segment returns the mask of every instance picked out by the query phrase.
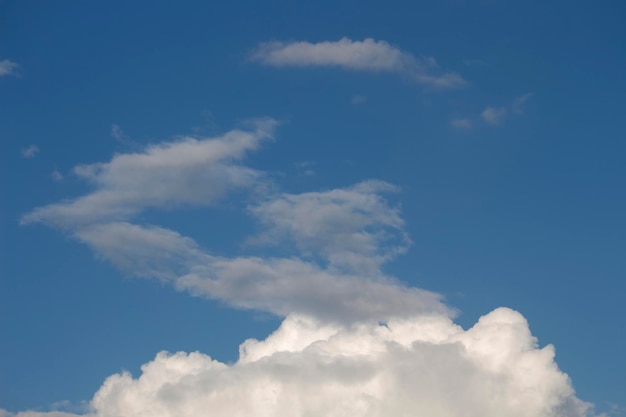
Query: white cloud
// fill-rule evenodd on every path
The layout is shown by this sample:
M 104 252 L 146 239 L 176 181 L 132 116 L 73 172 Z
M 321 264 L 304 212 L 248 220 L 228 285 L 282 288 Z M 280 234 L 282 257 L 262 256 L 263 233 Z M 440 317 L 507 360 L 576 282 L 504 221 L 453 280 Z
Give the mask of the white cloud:
M 491 125 L 495 125 L 499 124 L 504 121 L 505 117 L 506 117 L 507 111 L 504 107 L 493 107 L 487 106 L 481 115 L 485 122 Z
M 433 88 L 450 88 L 465 85 L 465 81 L 459 74 L 451 72 L 442 72 L 434 59 L 430 57 L 418 58 L 385 42 L 367 38 L 362 41 L 354 41 L 345 37 L 337 41 L 328 41 L 313 43 L 304 41 L 296 42 L 268 42 L 260 44 L 258 48 L 252 52 L 251 58 L 264 64 L 277 67 L 337 67 L 347 70 L 377 72 L 389 72 L 407 75 L 417 82 Z
M 522 95 L 515 98 L 512 105 L 512 109 L 513 113 L 518 114 L 523 114 L 525 105 L 530 98 L 535 94 L 533 93 L 527 93 Z
M 252 213 L 260 219 L 268 230 L 256 239 L 264 243 L 293 242 L 305 254 L 310 253 L 319 254 L 334 267 L 347 267 L 351 270 L 361 273 L 377 271 L 380 264 L 405 251 L 410 243 L 408 236 L 403 232 L 404 223 L 397 210 L 388 206 L 379 193 L 398 191 L 390 184 L 379 181 L 366 181 L 352 187 L 324 192 L 313 192 L 298 194 L 281 194 L 252 208 Z
M 169 282 L 178 289 L 199 296 L 222 300 L 237 307 L 267 311 L 282 316 L 295 312 L 335 321 L 356 321 L 373 317 L 381 319 L 433 311 L 450 315 L 437 294 L 406 286 L 381 272 L 380 265 L 406 250 L 410 243 L 398 210 L 389 206 L 380 193 L 396 191 L 392 185 L 379 181 L 367 181 L 351 187 L 298 194 L 266 192 L 259 195 L 249 211 L 266 228 L 252 241 L 264 244 L 291 242 L 285 258 L 266 258 L 243 256 L 224 257 L 212 254 L 201 248 L 194 240 L 162 227 L 130 223 L 132 217 L 149 208 L 167 208 L 181 204 L 206 205 L 233 189 L 254 186 L 264 174 L 236 164 L 246 151 L 256 148 L 267 133 L 261 128 L 262 133 L 234 131 L 222 137 L 202 140 L 190 139 L 154 146 L 141 153 L 116 154 L 110 162 L 75 167 L 75 173 L 96 186 L 94 191 L 79 198 L 38 208 L 22 217 L 22 223 L 40 222 L 65 229 L 74 237 L 90 246 L 98 256 L 131 275 Z
M 2 77 L 16 74 L 19 67 L 19 65 L 11 60 L 6 59 L 1 61 L 0 62 L 0 77 Z
M 357 322 L 370 319 L 385 320 L 394 317 L 405 317 L 409 315 L 433 313 L 451 314 L 451 310 L 442 303 L 440 295 L 416 288 L 408 287 L 393 278 L 382 275 L 366 276 L 321 267 L 314 263 L 295 258 L 236 257 L 214 259 L 209 263 L 193 267 L 191 273 L 175 280 L 176 288 L 186 290 L 194 295 L 224 300 L 232 305 L 242 308 L 269 311 L 281 317 L 294 312 L 310 315 L 327 322 Z
M 40 150 L 38 146 L 34 145 L 30 145 L 29 147 L 21 149 L 21 156 L 27 159 L 31 159 L 34 158 L 38 154 Z
M 263 125 L 250 132 L 236 131 L 211 139 L 185 139 L 148 148 L 142 153 L 117 154 L 110 162 L 76 167 L 76 175 L 94 184 L 95 191 L 72 201 L 45 206 L 25 215 L 23 222 L 42 222 L 66 229 L 71 235 L 93 248 L 96 254 L 122 270 L 139 277 L 159 279 L 193 295 L 222 300 L 236 307 L 268 311 L 286 318 L 278 330 L 263 341 L 247 340 L 241 345 L 239 361 L 227 365 L 200 353 L 159 353 L 154 360 L 144 365 L 136 378 L 125 372 L 109 377 L 91 399 L 89 417 L 193 417 L 210 412 L 212 416 L 315 417 L 426 415 L 436 417 L 583 417 L 592 415 L 591 406 L 576 397 L 568 377 L 556 367 L 553 346 L 539 348 L 522 315 L 507 308 L 498 309 L 481 318 L 476 325 L 467 331 L 452 322 L 453 311 L 443 303 L 439 294 L 408 286 L 383 273 L 380 266 L 410 245 L 400 213 L 381 196 L 397 189 L 383 181 L 366 181 L 350 187 L 300 194 L 265 191 L 248 210 L 264 228 L 255 238 L 256 242 L 292 248 L 285 257 L 219 256 L 200 247 L 193 239 L 162 227 L 130 223 L 130 217 L 148 208 L 165 208 L 182 204 L 208 204 L 227 191 L 243 187 L 239 172 L 246 172 L 244 186 L 251 187 L 263 174 L 238 165 L 239 160 L 272 133 Z M 0 410 L 0 417 L 77 417 L 60 411 L 11 413 Z M 202 179 L 201 187 L 192 181 Z
M 126 372 L 110 376 L 92 398 L 90 417 L 194 417 L 208 413 L 216 417 L 248 416 L 273 417 L 301 416 L 318 417 L 381 417 L 410 415 L 440 417 L 582 417 L 592 415 L 592 407 L 576 398 L 567 375 L 560 371 L 554 361 L 554 348 L 550 345 L 539 348 L 524 318 L 512 309 L 500 308 L 483 317 L 467 332 L 443 316 L 431 315 L 391 321 L 385 324 L 369 323 L 348 327 L 326 324 L 304 316 L 294 315 L 287 317 L 277 331 L 262 341 L 248 340 L 241 345 L 239 360 L 229 366 L 199 352 L 159 353 L 154 360 L 142 366 L 140 375 L 135 378 Z M 21 417 L 44 417 L 39 414 L 17 415 Z M 65 414 L 50 414 L 46 417 L 70 417 Z
M 452 119 L 450 123 L 451 126 L 458 129 L 462 129 L 466 130 L 470 129 L 474 126 L 473 125 L 471 120 L 467 118 L 459 118 L 455 119 Z
M 101 223 L 80 226 L 74 233 L 75 237 L 92 247 L 97 255 L 134 276 L 160 279 L 196 296 L 221 300 L 236 307 L 267 311 L 282 317 L 295 312 L 330 321 L 352 322 L 367 319 L 385 319 L 425 313 L 453 314 L 443 303 L 439 294 L 407 286 L 380 271 L 380 265 L 406 249 L 409 240 L 402 228 L 403 222 L 396 209 L 390 208 L 377 192 L 393 189 L 389 184 L 369 181 L 344 189 L 336 189 L 322 193 L 284 194 L 270 196 L 250 211 L 265 224 L 266 231 L 255 239 L 257 243 L 276 244 L 280 240 L 288 245 L 293 242 L 298 252 L 286 258 L 236 257 L 215 256 L 200 248 L 195 241 L 174 231 L 154 226 L 144 226 L 123 222 Z
M 73 227 L 79 224 L 86 224 L 108 220 L 125 220 L 147 207 L 165 208 L 183 205 L 210 205 L 230 190 L 251 187 L 259 181 L 261 174 L 238 163 L 248 152 L 257 149 L 262 141 L 272 137 L 275 120 L 258 120 L 252 131 L 234 130 L 220 137 L 199 139 L 188 137 L 172 142 L 152 146 L 139 153 L 116 154 L 110 162 L 76 166 L 73 173 L 94 185 L 96 190 L 90 194 L 70 201 L 49 205 L 36 209 L 22 217 L 22 223 L 42 222 L 61 227 Z

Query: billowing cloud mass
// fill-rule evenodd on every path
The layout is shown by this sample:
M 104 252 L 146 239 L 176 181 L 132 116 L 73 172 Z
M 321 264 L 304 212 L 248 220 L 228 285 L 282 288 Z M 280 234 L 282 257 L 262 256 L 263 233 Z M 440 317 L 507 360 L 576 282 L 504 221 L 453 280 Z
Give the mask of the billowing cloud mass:
M 393 185 L 373 179 L 350 186 L 315 192 L 283 193 L 261 172 L 241 165 L 245 155 L 271 136 L 275 121 L 260 120 L 249 130 L 235 130 L 215 138 L 186 138 L 149 147 L 142 152 L 115 155 L 109 162 L 75 167 L 74 173 L 94 185 L 93 191 L 79 198 L 37 208 L 23 217 L 22 223 L 44 223 L 61 229 L 92 248 L 97 256 L 138 277 L 157 279 L 197 296 L 220 300 L 236 307 L 267 311 L 285 318 L 279 329 L 264 340 L 246 340 L 240 347 L 239 361 L 227 365 L 199 352 L 159 353 L 154 360 L 143 365 L 140 376 L 124 372 L 109 377 L 95 394 L 85 415 L 92 417 L 282 416 L 335 417 L 431 416 L 436 417 L 581 417 L 593 415 L 591 405 L 578 399 L 566 374 L 555 364 L 553 346 L 539 347 L 522 314 L 502 307 L 482 317 L 475 326 L 466 331 L 451 321 L 454 313 L 436 293 L 409 286 L 383 272 L 383 265 L 411 246 L 399 209 L 388 202 L 384 195 L 399 191 Z M 184 205 L 209 206 L 233 191 L 250 192 L 246 214 L 257 220 L 261 230 L 251 235 L 247 247 L 273 246 L 285 255 L 268 257 L 247 254 L 219 255 L 201 246 L 192 238 L 156 225 L 141 224 L 134 219 L 144 210 Z M 76 414 L 25 412 L 14 414 L 0 410 L 0 417 L 72 417 Z
M 392 320 L 384 324 L 370 323 L 347 327 L 323 323 L 311 318 L 295 315 L 288 316 L 277 331 L 262 341 L 248 340 L 241 345 L 239 361 L 229 366 L 201 353 L 159 353 L 154 360 L 143 365 L 137 378 L 126 372 L 110 376 L 93 397 L 89 417 L 194 417 L 207 414 L 215 417 L 248 416 L 283 417 L 299 416 L 322 417 L 333 416 L 376 417 L 399 416 L 466 417 L 581 417 L 590 415 L 590 405 L 576 399 L 567 376 L 559 370 L 554 362 L 554 348 L 550 345 L 539 349 L 525 319 L 512 309 L 500 308 L 482 317 L 475 326 L 466 331 L 442 315 L 423 315 L 407 319 Z M 19 413 L 16 417 L 31 417 Z
M 385 42 L 367 38 L 362 41 L 354 41 L 345 37 L 337 41 L 326 41 L 315 43 L 305 41 L 295 42 L 268 42 L 260 44 L 258 48 L 252 52 L 251 58 L 263 64 L 278 67 L 335 67 L 353 71 L 386 72 L 402 74 L 410 77 L 419 83 L 434 88 L 449 88 L 456 87 L 466 84 L 465 80 L 458 73 L 441 71 L 435 60 L 431 57 L 416 57 Z

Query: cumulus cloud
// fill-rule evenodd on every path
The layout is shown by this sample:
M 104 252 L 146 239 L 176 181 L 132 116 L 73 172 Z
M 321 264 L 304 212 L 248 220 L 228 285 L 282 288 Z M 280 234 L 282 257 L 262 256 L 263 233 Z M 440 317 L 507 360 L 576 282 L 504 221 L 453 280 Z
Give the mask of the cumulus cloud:
M 495 107 L 487 106 L 481 114 L 481 116 L 485 122 L 491 125 L 495 125 L 499 124 L 504 121 L 506 116 L 507 112 L 506 108 L 502 107 Z
M 592 407 L 576 398 L 567 375 L 560 371 L 554 361 L 554 348 L 550 345 L 540 348 L 521 314 L 506 308 L 500 308 L 482 317 L 470 330 L 463 330 L 446 317 L 438 315 L 425 315 L 384 323 L 366 323 L 349 327 L 324 323 L 306 316 L 290 315 L 272 335 L 261 341 L 250 339 L 241 344 L 238 362 L 228 365 L 199 352 L 159 353 L 154 360 L 143 365 L 137 378 L 126 372 L 109 376 L 93 397 L 89 417 L 194 417 L 208 413 L 215 417 L 248 416 L 281 417 L 286 416 L 335 417 L 354 416 L 380 417 L 411 415 L 441 417 L 582 417 L 592 415 Z M 56 413 L 46 417 L 67 417 L 71 415 Z M 34 417 L 42 414 L 18 414 L 19 417 Z
M 0 61 L 0 77 L 8 76 L 11 75 L 15 75 L 19 66 L 18 64 L 10 60 L 6 59 Z
M 337 41 L 326 41 L 315 43 L 305 41 L 295 42 L 268 42 L 260 44 L 251 54 L 251 58 L 263 64 L 278 67 L 336 67 L 346 70 L 359 71 L 396 73 L 406 75 L 423 85 L 434 88 L 450 88 L 462 86 L 467 82 L 458 73 L 442 71 L 432 57 L 416 57 L 385 42 L 367 38 L 362 41 L 354 41 L 346 37 Z
M 21 149 L 21 154 L 23 158 L 30 159 L 35 158 L 37 154 L 38 154 L 40 150 L 38 146 L 36 145 L 31 145 L 26 148 Z
M 23 223 L 41 222 L 63 229 L 92 248 L 99 257 L 136 276 L 161 280 L 193 295 L 221 300 L 235 307 L 267 311 L 286 318 L 278 329 L 264 340 L 247 340 L 241 344 L 237 362 L 224 364 L 200 352 L 159 353 L 154 360 L 143 365 L 139 376 L 124 372 L 110 376 L 92 398 L 86 417 L 192 417 L 209 413 L 213 416 L 317 417 L 426 415 L 436 417 L 587 417 L 593 414 L 591 406 L 577 398 L 567 375 L 556 366 L 553 346 L 539 347 L 522 315 L 504 307 L 485 315 L 468 331 L 453 323 L 454 311 L 444 304 L 438 294 L 407 285 L 383 272 L 382 265 L 407 249 L 410 244 L 399 209 L 388 202 L 383 195 L 398 191 L 392 184 L 373 180 L 346 187 L 307 193 L 282 193 L 266 186 L 250 203 L 247 213 L 257 219 L 262 230 L 251 239 L 255 244 L 279 246 L 285 256 L 216 255 L 181 233 L 158 226 L 132 223 L 133 216 L 148 208 L 164 208 L 181 204 L 206 206 L 231 189 L 251 188 L 263 173 L 239 165 L 243 156 L 272 134 L 265 121 L 250 131 L 233 131 L 214 139 L 184 139 L 150 147 L 143 152 L 115 155 L 110 162 L 76 167 L 75 173 L 96 187 L 91 193 L 77 199 L 38 208 L 24 216 Z M 61 411 L 12 413 L 0 410 L 0 417 L 78 417 Z

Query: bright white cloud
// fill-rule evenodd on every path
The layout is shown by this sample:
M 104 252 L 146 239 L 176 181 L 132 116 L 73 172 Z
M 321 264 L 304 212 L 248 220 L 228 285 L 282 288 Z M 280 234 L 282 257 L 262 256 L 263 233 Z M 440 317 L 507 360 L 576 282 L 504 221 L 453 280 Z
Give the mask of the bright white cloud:
M 443 316 L 429 315 L 390 321 L 386 324 L 368 323 L 348 327 L 326 324 L 304 316 L 292 315 L 286 318 L 278 330 L 263 341 L 248 340 L 241 345 L 239 360 L 233 364 L 224 364 L 198 352 L 169 354 L 161 351 L 152 362 L 144 364 L 137 378 L 126 372 L 110 376 L 92 398 L 90 417 L 194 417 L 208 413 L 216 417 L 248 416 L 273 417 L 303 416 L 316 417 L 383 417 L 394 416 L 469 417 L 583 417 L 592 415 L 592 407 L 576 398 L 567 375 L 560 371 L 554 361 L 554 348 L 550 345 L 539 348 L 523 316 L 513 310 L 500 308 L 481 318 L 475 326 L 466 331 Z M 48 417 L 70 417 L 65 414 L 49 414 Z M 38 413 L 18 417 L 40 417 Z
M 21 149 L 21 154 L 23 158 L 30 159 L 34 158 L 38 154 L 40 150 L 38 146 L 36 145 L 31 145 L 26 148 Z
M 485 122 L 491 125 L 495 125 L 499 124 L 504 121 L 505 117 L 506 117 L 507 111 L 504 107 L 492 107 L 488 106 L 481 114 L 481 116 Z
M 450 88 L 465 85 L 465 81 L 459 74 L 451 72 L 442 72 L 434 59 L 430 57 L 418 58 L 385 42 L 367 38 L 362 41 L 354 41 L 345 37 L 337 41 L 328 41 L 313 43 L 304 41 L 296 42 L 268 42 L 260 44 L 258 48 L 252 52 L 251 58 L 266 65 L 278 67 L 337 67 L 346 70 L 378 72 L 389 72 L 403 74 L 412 78 L 417 82 L 433 88 Z
M 11 75 L 15 75 L 17 70 L 19 67 L 19 65 L 11 60 L 5 59 L 1 61 L 0 62 L 0 77 L 8 76 Z

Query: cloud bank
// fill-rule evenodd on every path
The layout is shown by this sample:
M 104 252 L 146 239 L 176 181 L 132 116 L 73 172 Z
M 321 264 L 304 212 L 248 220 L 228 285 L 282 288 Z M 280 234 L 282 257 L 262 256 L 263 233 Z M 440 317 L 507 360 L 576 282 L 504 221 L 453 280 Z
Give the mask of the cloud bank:
M 279 329 L 264 340 L 246 340 L 240 347 L 239 361 L 227 365 L 199 352 L 159 353 L 154 360 L 143 365 L 138 377 L 125 372 L 110 376 L 96 392 L 84 416 L 99 417 L 257 416 L 362 417 L 424 415 L 438 417 L 580 417 L 593 415 L 592 406 L 578 399 L 566 374 L 558 369 L 551 344 L 540 349 L 522 314 L 501 307 L 483 317 L 467 331 L 452 322 L 453 312 L 437 294 L 407 285 L 383 272 L 383 265 L 408 249 L 410 243 L 400 211 L 384 197 L 399 190 L 387 182 L 372 180 L 345 187 L 307 193 L 280 193 L 276 184 L 269 186 L 266 174 L 243 165 L 245 155 L 273 137 L 275 121 L 263 118 L 247 130 L 236 130 L 211 138 L 185 138 L 148 147 L 140 152 L 115 155 L 109 162 L 77 166 L 73 173 L 94 186 L 85 196 L 40 207 L 23 216 L 22 223 L 43 223 L 62 230 L 91 247 L 97 255 L 125 271 L 139 277 L 159 279 L 193 295 L 221 300 L 235 307 L 267 311 L 285 318 Z M 231 192 L 248 192 L 247 214 L 256 219 L 261 229 L 247 240 L 254 247 L 272 245 L 284 256 L 218 255 L 200 246 L 193 238 L 159 226 L 139 223 L 136 218 L 145 209 L 165 209 L 184 205 L 210 207 Z M 0 410 L 0 417 L 73 417 L 77 415 L 55 411 L 48 413 L 28 411 L 15 414 Z
M 239 361 L 229 366 L 201 353 L 159 353 L 154 360 L 143 365 L 137 378 L 126 372 L 110 376 L 92 398 L 89 417 L 193 417 L 209 414 L 216 417 L 246 416 L 281 417 L 294 416 L 325 417 L 331 416 L 377 417 L 417 415 L 440 417 L 581 417 L 591 415 L 591 406 L 575 397 L 568 378 L 553 362 L 554 349 L 551 345 L 539 349 L 525 319 L 518 313 L 506 308 L 500 308 L 480 318 L 476 325 L 466 331 L 441 315 L 423 315 L 409 319 L 393 320 L 385 324 L 369 323 L 349 327 L 327 324 L 299 315 L 289 315 L 277 331 L 262 341 L 251 339 L 241 344 Z M 75 415 L 56 412 L 51 414 L 19 413 L 14 417 L 69 417 Z
M 367 38 L 362 41 L 354 41 L 346 37 L 337 41 L 326 41 L 314 43 L 304 41 L 296 42 L 268 42 L 260 44 L 251 54 L 252 59 L 265 65 L 277 67 L 334 67 L 352 71 L 383 72 L 402 74 L 407 76 L 419 83 L 432 88 L 452 88 L 464 85 L 466 81 L 458 73 L 441 71 L 433 57 L 416 57 L 385 42 Z

